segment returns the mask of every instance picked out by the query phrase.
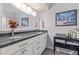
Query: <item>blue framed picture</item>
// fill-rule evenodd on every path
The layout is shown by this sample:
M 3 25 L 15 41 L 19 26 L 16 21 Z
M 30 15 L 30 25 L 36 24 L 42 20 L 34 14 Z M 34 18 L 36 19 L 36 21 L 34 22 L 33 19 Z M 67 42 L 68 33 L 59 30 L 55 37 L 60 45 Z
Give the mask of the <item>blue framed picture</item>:
M 29 26 L 29 18 L 22 18 L 21 21 L 21 26 Z
M 56 26 L 76 26 L 77 24 L 77 10 L 70 10 L 68 11 L 67 11 L 56 13 Z

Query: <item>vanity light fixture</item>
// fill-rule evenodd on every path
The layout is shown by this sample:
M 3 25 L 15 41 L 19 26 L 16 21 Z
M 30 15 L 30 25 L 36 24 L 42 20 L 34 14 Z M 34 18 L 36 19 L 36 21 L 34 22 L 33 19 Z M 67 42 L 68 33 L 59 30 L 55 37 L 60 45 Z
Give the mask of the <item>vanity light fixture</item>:
M 21 9 L 26 12 L 28 7 L 28 6 L 23 3 L 21 5 Z
M 26 4 L 24 3 L 13 3 L 13 5 L 14 5 L 21 10 L 25 12 L 34 16 L 36 16 L 36 11 Z
M 13 5 L 20 9 L 21 9 L 21 5 L 22 7 L 21 3 L 12 3 Z
M 33 11 L 31 7 L 28 7 L 28 11 L 32 12 Z
M 33 16 L 36 16 L 36 12 L 34 10 L 32 13 Z

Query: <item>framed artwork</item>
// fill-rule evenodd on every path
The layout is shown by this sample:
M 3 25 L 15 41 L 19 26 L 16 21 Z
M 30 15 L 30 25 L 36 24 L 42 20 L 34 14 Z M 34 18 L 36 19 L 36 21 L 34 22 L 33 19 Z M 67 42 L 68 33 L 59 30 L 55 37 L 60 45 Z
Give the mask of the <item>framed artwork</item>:
M 29 18 L 22 18 L 21 21 L 21 26 L 29 26 Z
M 70 10 L 68 11 L 67 11 L 56 13 L 56 26 L 76 26 L 77 24 L 77 10 Z

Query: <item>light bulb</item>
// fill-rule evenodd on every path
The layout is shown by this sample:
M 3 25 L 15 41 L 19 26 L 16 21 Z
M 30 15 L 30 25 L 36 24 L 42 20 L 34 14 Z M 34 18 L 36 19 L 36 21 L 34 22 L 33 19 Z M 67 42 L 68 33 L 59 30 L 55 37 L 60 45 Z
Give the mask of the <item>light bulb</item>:
M 31 15 L 36 16 L 36 12 L 35 11 L 31 13 L 33 14 Z
M 12 4 L 19 8 L 21 7 L 21 3 L 14 3 Z
M 30 7 L 28 7 L 28 11 L 32 12 L 32 8 Z

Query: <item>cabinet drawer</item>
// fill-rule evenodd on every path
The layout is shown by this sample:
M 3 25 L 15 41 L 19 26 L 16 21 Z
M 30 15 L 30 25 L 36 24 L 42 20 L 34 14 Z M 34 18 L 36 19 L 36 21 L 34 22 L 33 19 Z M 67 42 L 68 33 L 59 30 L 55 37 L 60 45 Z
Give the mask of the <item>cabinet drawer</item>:
M 44 39 L 45 36 L 47 39 L 47 33 L 40 35 L 35 37 L 34 41 L 36 41 Z
M 41 36 L 41 35 L 37 36 L 36 36 L 34 40 L 35 41 L 36 41 L 40 40 Z
M 42 43 L 40 39 L 39 41 L 36 41 L 33 46 L 34 47 L 36 47 L 40 45 L 40 47 Z
M 29 38 L 31 39 L 27 39 L 23 41 L 18 43 L 20 48 L 31 45 L 32 43 L 33 45 L 33 38 Z

